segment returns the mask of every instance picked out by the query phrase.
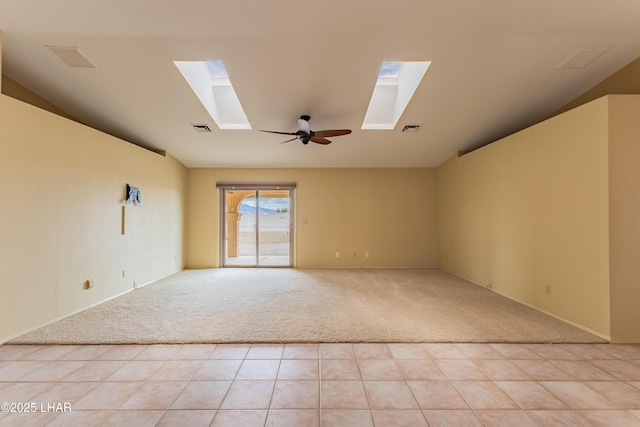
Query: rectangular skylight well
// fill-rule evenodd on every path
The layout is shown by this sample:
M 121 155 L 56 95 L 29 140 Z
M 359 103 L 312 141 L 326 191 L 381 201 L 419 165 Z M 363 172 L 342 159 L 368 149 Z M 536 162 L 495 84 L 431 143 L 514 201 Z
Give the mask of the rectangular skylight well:
M 430 65 L 431 61 L 407 62 L 391 62 L 385 61 L 380 68 L 377 81 L 361 129 L 394 129 Z
M 222 61 L 174 61 L 174 63 L 220 129 L 252 129 L 233 87 Z

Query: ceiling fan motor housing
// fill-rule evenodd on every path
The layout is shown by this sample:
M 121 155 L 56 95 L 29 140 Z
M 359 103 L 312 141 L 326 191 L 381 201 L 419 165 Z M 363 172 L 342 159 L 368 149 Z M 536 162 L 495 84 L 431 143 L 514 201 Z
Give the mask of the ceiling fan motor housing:
M 298 124 L 299 129 L 297 135 L 304 145 L 307 145 L 312 137 L 314 136 L 314 132 L 310 130 L 308 121 L 310 120 L 310 115 L 301 115 Z

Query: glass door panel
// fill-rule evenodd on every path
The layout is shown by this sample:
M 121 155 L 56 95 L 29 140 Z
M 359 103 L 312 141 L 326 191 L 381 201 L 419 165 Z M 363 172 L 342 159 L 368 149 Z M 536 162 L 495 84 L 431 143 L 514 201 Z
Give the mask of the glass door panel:
M 293 235 L 292 224 L 293 190 L 276 188 L 253 189 L 245 188 L 240 189 L 230 188 L 222 188 L 223 231 L 224 239 L 222 265 L 228 267 L 293 267 L 292 256 Z
M 224 190 L 225 214 L 224 227 L 225 225 L 225 243 L 224 266 L 236 267 L 237 266 L 256 266 L 257 220 L 257 208 L 255 204 L 245 203 L 245 200 L 250 199 L 255 200 L 256 194 L 255 190 L 248 191 L 246 190 L 237 191 L 229 190 Z
M 257 261 L 259 266 L 291 266 L 290 258 L 291 236 L 290 197 L 289 190 L 258 190 L 258 206 L 259 210 L 258 219 L 258 259 Z

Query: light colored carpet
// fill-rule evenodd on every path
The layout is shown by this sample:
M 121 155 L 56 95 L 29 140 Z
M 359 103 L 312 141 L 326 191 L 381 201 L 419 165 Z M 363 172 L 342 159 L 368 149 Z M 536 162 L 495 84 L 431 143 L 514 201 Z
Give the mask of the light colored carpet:
M 129 293 L 120 297 L 14 339 L 11 343 L 37 344 L 211 343 L 308 342 L 417 342 L 582 343 L 607 342 L 600 338 L 437 269 L 225 269 L 187 270 Z

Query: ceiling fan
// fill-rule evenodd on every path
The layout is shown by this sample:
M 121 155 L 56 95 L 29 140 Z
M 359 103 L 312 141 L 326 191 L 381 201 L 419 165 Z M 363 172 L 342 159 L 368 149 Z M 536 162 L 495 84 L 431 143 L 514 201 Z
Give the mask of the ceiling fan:
M 284 132 L 261 130 L 264 132 L 286 135 L 292 135 L 296 137 L 282 142 L 283 143 L 289 142 L 298 139 L 305 145 L 311 141 L 318 144 L 326 145 L 331 143 L 331 141 L 325 138 L 328 137 L 346 135 L 351 133 L 351 129 L 342 129 L 330 130 L 314 131 L 310 130 L 309 121 L 311 116 L 305 115 L 301 115 L 298 121 L 298 132 Z

